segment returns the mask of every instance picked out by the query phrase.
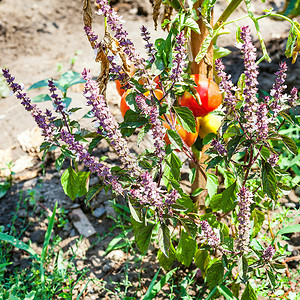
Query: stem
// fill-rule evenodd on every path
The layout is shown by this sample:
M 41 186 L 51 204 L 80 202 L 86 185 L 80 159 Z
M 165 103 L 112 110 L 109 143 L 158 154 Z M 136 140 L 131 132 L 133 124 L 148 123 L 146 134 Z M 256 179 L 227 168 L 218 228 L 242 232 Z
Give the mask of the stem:
M 223 26 L 223 24 L 235 10 L 241 3 L 244 0 L 232 0 L 230 3 L 223 12 L 212 29 L 216 30 Z

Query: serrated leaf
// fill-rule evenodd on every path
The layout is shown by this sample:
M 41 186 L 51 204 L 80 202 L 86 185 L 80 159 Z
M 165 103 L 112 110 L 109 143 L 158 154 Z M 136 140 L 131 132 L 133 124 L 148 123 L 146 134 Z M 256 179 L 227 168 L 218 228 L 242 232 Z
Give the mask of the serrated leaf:
M 193 210 L 194 205 L 192 199 L 187 195 L 183 195 L 185 196 L 181 196 L 181 198 L 177 199 L 177 201 L 176 202 L 189 210 L 187 211 L 190 212 Z
M 189 108 L 185 107 L 174 107 L 175 112 L 179 119 L 182 126 L 186 131 L 194 133 L 196 132 L 196 122 L 194 117 L 193 114 Z
M 176 259 L 175 249 L 171 243 L 169 251 L 169 255 L 167 256 L 159 249 L 158 253 L 157 254 L 157 258 L 159 262 L 160 266 L 162 266 L 165 271 L 169 271 L 172 267 L 173 263 Z
M 241 138 L 241 136 L 237 136 L 233 138 L 228 142 L 227 149 L 227 155 L 226 157 L 227 161 L 230 161 L 231 158 L 235 153 L 240 142 Z
M 241 298 L 241 300 L 257 300 L 256 294 L 254 289 L 252 287 L 248 281 L 246 287 L 246 288 Z
M 261 211 L 255 208 L 252 212 L 252 215 L 251 213 L 254 223 L 254 227 L 251 235 L 253 239 L 256 235 L 257 235 L 261 228 L 265 219 L 265 213 L 261 212 Z
M 178 261 L 182 263 L 187 267 L 189 267 L 193 259 L 195 253 L 196 247 L 196 240 L 189 235 L 182 228 L 180 238 L 176 251 L 176 256 Z
M 202 249 L 198 249 L 195 254 L 195 256 L 194 260 L 197 267 L 205 274 L 205 271 L 211 259 L 210 260 L 210 256 L 209 251 Z
M 219 187 L 218 177 L 214 174 L 210 173 L 206 173 L 207 175 L 207 181 L 206 188 L 208 192 L 209 197 L 211 198 L 217 193 L 218 185 Z
M 295 155 L 299 154 L 298 153 L 298 149 L 296 144 L 293 139 L 285 135 L 280 135 L 281 138 L 283 142 L 289 151 Z
M 172 145 L 177 149 L 182 150 L 183 146 L 183 144 L 181 138 L 178 133 L 170 129 L 168 129 L 167 132 L 168 137 Z
M 168 226 L 161 222 L 160 225 L 158 233 L 158 239 L 159 247 L 163 254 L 167 257 L 169 257 L 169 251 L 172 244 L 171 245 L 170 236 L 170 232 Z
M 168 157 L 168 159 L 166 161 L 168 164 L 170 168 L 171 173 L 174 179 L 179 180 L 180 180 L 181 176 L 181 172 L 180 172 L 182 165 L 182 163 L 176 154 L 172 152 Z
M 88 181 L 90 173 L 88 172 L 82 172 L 82 171 L 77 173 L 71 168 L 73 167 L 68 167 L 70 168 L 66 169 L 61 178 L 61 183 L 64 191 L 66 195 L 67 195 L 73 200 L 75 200 L 75 198 L 80 197 L 86 194 L 88 190 Z
M 226 189 L 219 196 L 219 194 L 214 196 L 209 203 L 209 204 L 213 211 L 217 211 L 221 210 L 225 213 L 231 211 L 235 208 L 236 204 L 235 205 L 236 195 L 236 182 L 233 183 L 233 184 Z
M 152 232 L 155 225 L 153 223 L 152 225 L 142 226 L 139 230 L 137 234 L 135 235 L 135 239 L 137 243 L 138 248 L 140 249 L 141 253 L 145 253 L 148 249 L 151 241 Z
M 216 286 L 220 284 L 223 280 L 224 272 L 224 268 L 221 261 L 217 260 L 219 261 L 214 262 L 212 265 L 208 267 L 206 271 L 205 282 L 210 286 Z
M 262 180 L 263 192 L 267 194 L 271 199 L 276 200 L 277 198 L 277 181 L 275 173 L 273 169 L 270 164 L 264 161 L 263 160 L 262 167 Z
M 197 228 L 198 230 L 197 226 L 194 221 L 188 218 L 181 218 L 179 219 L 180 221 L 184 227 L 187 233 L 193 237 L 194 238 L 195 238 L 197 233 Z

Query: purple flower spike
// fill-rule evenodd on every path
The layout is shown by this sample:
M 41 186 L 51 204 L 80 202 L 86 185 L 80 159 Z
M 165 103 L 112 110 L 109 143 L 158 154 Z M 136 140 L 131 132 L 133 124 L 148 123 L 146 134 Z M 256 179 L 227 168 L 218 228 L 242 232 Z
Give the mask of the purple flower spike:
M 85 69 L 82 74 L 84 79 L 86 80 L 84 95 L 88 101 L 88 105 L 92 106 L 92 112 L 94 115 L 96 120 L 96 124 L 98 128 L 98 133 L 102 135 L 105 134 L 108 139 L 110 144 L 118 155 L 125 169 L 132 173 L 132 175 L 137 176 L 141 175 L 141 170 L 136 163 L 136 160 L 130 152 L 128 146 L 127 141 L 123 138 L 121 133 L 118 128 L 118 124 L 113 117 L 105 101 L 104 97 L 100 93 L 99 88 L 97 82 L 92 79 L 90 72 Z
M 170 79 L 175 82 L 179 82 L 183 80 L 182 77 L 183 70 L 185 66 L 186 52 L 184 45 L 186 41 L 184 37 L 184 33 L 182 30 L 176 37 L 176 46 L 174 50 L 175 50 L 176 54 L 174 59 L 173 59 L 171 72 Z
M 214 139 L 213 139 L 211 143 L 211 145 L 221 156 L 225 156 L 227 154 L 227 150 L 225 148 L 218 140 Z
M 274 247 L 271 245 L 270 245 L 263 251 L 262 258 L 265 262 L 267 262 L 271 261 L 271 260 L 273 257 L 276 251 Z
M 244 186 L 243 186 L 240 191 L 237 195 L 238 207 L 239 207 L 238 216 L 239 223 L 238 230 L 238 236 L 236 242 L 237 245 L 237 249 L 243 252 L 248 252 L 248 249 L 250 241 L 250 214 L 251 216 L 250 206 L 253 202 L 253 193 L 250 191 Z
M 217 75 L 219 76 L 221 80 L 219 84 L 220 91 L 224 93 L 223 105 L 226 109 L 226 113 L 231 109 L 235 108 L 237 102 L 237 98 L 236 97 L 233 93 L 236 89 L 231 80 L 231 75 L 226 74 L 225 69 L 225 67 L 219 58 L 215 62 L 215 67 L 217 71 Z
M 54 125 L 50 122 L 54 119 L 51 112 L 47 109 L 45 115 L 36 105 L 32 103 L 30 99 L 25 92 L 22 91 L 23 89 L 21 85 L 14 82 L 15 78 L 11 76 L 8 69 L 2 69 L 3 75 L 7 82 L 9 86 L 13 91 L 16 95 L 17 98 L 21 100 L 21 104 L 24 106 L 27 111 L 30 111 L 38 126 L 42 131 L 42 137 L 43 135 L 46 141 L 52 142 L 55 133 L 55 129 Z
M 155 49 L 153 46 L 153 45 L 154 44 L 149 42 L 150 38 L 150 34 L 146 27 L 144 25 L 140 27 L 141 31 L 141 34 L 143 38 L 146 42 L 145 48 L 147 49 L 147 52 L 150 58 L 149 62 L 152 63 L 154 63 L 156 50 Z
M 217 236 L 214 232 L 212 228 L 208 223 L 206 219 L 205 221 L 200 221 L 201 231 L 201 237 L 202 237 L 204 242 L 207 242 L 208 245 L 215 248 L 219 246 L 220 242 L 219 238 Z

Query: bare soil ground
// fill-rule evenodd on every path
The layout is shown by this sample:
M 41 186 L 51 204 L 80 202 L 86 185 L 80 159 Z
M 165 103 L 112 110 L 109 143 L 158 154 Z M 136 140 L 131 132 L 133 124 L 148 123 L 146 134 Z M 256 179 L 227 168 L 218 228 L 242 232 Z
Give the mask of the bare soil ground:
M 116 229 L 111 233 L 114 223 L 111 217 L 117 217 L 108 202 L 112 197 L 101 192 L 90 208 L 86 206 L 83 199 L 77 199 L 74 203 L 64 194 L 59 180 L 61 173 L 55 171 L 54 158 L 49 156 L 46 161 L 46 173 L 42 176 L 40 158 L 36 150 L 40 142 L 39 137 L 29 133 L 36 126 L 30 115 L 26 113 L 16 99 L 12 97 L 0 98 L 0 165 L 11 160 L 15 163 L 15 184 L 5 197 L 0 200 L 0 225 L 8 226 L 9 216 L 15 211 L 19 198 L 20 192 L 29 190 L 34 192 L 40 204 L 36 210 L 37 216 L 31 218 L 29 227 L 22 238 L 24 242 L 31 239 L 36 250 L 40 252 L 46 228 L 46 221 L 37 215 L 46 208 L 52 210 L 56 201 L 67 210 L 68 225 L 54 232 L 62 237 L 61 246 L 67 249 L 80 235 L 74 224 L 77 218 L 74 214 L 74 209 L 81 209 L 97 232 L 93 237 L 85 238 L 79 245 L 80 253 L 77 264 L 79 268 L 89 267 L 91 276 L 107 282 L 106 288 L 113 290 L 114 286 L 113 282 L 121 282 L 124 278 L 125 268 L 130 275 L 129 279 L 133 285 L 128 292 L 128 296 L 134 296 L 138 299 L 144 294 L 159 266 L 155 260 L 156 249 L 151 248 L 146 256 L 135 265 L 133 253 L 120 250 L 113 251 L 108 257 L 104 255 L 107 246 L 114 236 L 119 233 L 121 229 Z M 7 67 L 19 82 L 23 82 L 26 88 L 40 80 L 48 78 L 58 78 L 61 73 L 71 68 L 70 59 L 78 52 L 73 70 L 81 72 L 84 67 L 89 68 L 96 77 L 99 72 L 99 66 L 94 62 L 93 53 L 85 36 L 82 23 L 82 1 L 63 0 L 25 0 L 0 0 L 0 67 Z M 268 90 L 273 82 L 279 61 L 284 59 L 284 51 L 289 25 L 275 20 L 265 20 L 261 26 L 273 63 L 262 62 L 260 80 L 263 90 Z M 162 31 L 154 32 L 151 17 L 151 5 L 141 1 L 112 1 L 118 11 L 123 14 L 126 21 L 125 25 L 140 51 L 144 51 L 138 28 L 143 23 L 153 31 L 153 39 L 163 33 Z M 234 49 L 232 54 L 224 59 L 228 72 L 232 73 L 234 82 L 242 71 L 241 56 Z M 84 299 L 119 299 L 117 295 L 110 294 L 101 286 L 90 284 Z M 116 117 L 119 117 L 119 97 L 112 82 L 108 86 L 108 100 Z M 288 86 L 299 85 L 300 75 L 299 61 L 288 69 Z M 73 88 L 70 94 L 73 106 L 82 105 L 81 88 Z M 99 155 L 108 155 L 112 163 L 117 162 L 115 155 L 107 145 L 103 144 L 98 148 Z M 234 46 L 234 33 L 220 39 L 221 46 Z M 99 18 L 95 18 L 95 28 L 99 35 L 103 34 L 103 25 Z M 299 237 L 295 236 L 291 245 L 296 255 L 300 245 Z M 226 5 L 225 1 L 217 5 L 216 15 L 220 14 Z M 296 203 L 300 200 L 295 197 L 282 200 L 287 203 Z M 259 0 L 254 7 L 255 11 L 260 12 L 263 5 Z M 18 212 L 21 218 L 28 218 L 28 213 L 24 209 Z M 280 8 L 281 2 L 267 2 L 268 7 L 273 6 Z M 246 13 L 243 7 L 236 12 L 237 16 Z M 94 215 L 97 209 L 104 212 L 101 216 Z M 22 140 L 22 135 L 29 138 L 29 144 Z M 62 71 L 57 71 L 57 64 L 62 64 Z M 96 183 L 98 178 L 91 178 L 91 184 Z M 139 151 L 133 142 L 132 143 L 132 150 Z M 40 91 L 32 91 L 30 95 L 35 96 Z M 41 103 L 41 107 L 45 108 L 50 103 Z M 139 292 L 135 291 L 139 285 Z

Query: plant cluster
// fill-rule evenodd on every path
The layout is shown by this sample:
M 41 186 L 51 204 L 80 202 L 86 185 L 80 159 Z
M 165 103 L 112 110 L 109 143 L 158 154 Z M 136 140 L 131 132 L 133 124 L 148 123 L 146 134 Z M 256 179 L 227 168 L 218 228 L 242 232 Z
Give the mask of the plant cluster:
M 275 141 L 294 155 L 298 153 L 297 146 L 291 138 L 280 131 L 285 122 L 299 126 L 299 119 L 288 112 L 299 103 L 298 91 L 295 87 L 287 94 L 285 83 L 287 67 L 285 63 L 280 64 L 274 84 L 268 96 L 262 98 L 258 97 L 258 66 L 255 48 L 252 43 L 249 27 L 239 27 L 238 40 L 243 55 L 245 70 L 235 87 L 220 59 L 216 59 L 214 67 L 220 82 L 218 91 L 217 84 L 204 78 L 202 85 L 188 74 L 187 37 L 191 31 L 200 32 L 192 16 L 194 2 L 188 3 L 188 8 L 179 6 L 179 12 L 173 21 L 165 21 L 164 25 L 171 25 L 166 39 L 161 38 L 152 43 L 147 29 L 142 25 L 141 32 L 148 54 L 148 59 L 142 58 L 124 28 L 121 19 L 106 0 L 97 0 L 98 15 L 104 15 L 106 27 L 105 39 L 100 41 L 90 26 L 85 26 L 86 34 L 102 67 L 101 78 L 96 82 L 86 68 L 81 74 L 85 83 L 83 95 L 90 110 L 89 115 L 95 131 L 82 128 L 79 122 L 72 119 L 72 114 L 80 108 L 68 108 L 66 101 L 66 92 L 60 83 L 49 79 L 48 86 L 55 111 L 41 111 L 31 100 L 7 69 L 3 69 L 3 75 L 16 96 L 31 114 L 40 128 L 45 139 L 42 150 L 49 151 L 57 148 L 62 151 L 56 165 L 59 170 L 66 157 L 70 158 L 75 167 L 70 166 L 61 177 L 65 192 L 73 199 L 86 195 L 88 201 L 103 188 L 125 197 L 128 201 L 136 243 L 142 253 L 147 252 L 153 232 L 158 232 L 156 239 L 159 246 L 157 257 L 162 267 L 169 271 L 176 260 L 189 268 L 193 261 L 198 269 L 197 276 L 203 276 L 204 283 L 199 294 L 207 299 L 222 295 L 228 299 L 240 298 L 239 292 L 243 289 L 242 299 L 256 299 L 256 293 L 250 278 L 254 276 L 259 280 L 267 275 L 273 291 L 277 288 L 276 273 L 286 267 L 280 262 L 286 252 L 279 242 L 281 234 L 300 229 L 292 226 L 274 233 L 269 223 L 270 238 L 267 243 L 258 240 L 258 235 L 266 219 L 267 212 L 274 207 L 279 197 L 292 187 L 290 174 L 280 169 L 278 162 L 280 153 L 273 146 Z M 197 158 L 203 146 L 208 144 L 212 145 L 206 152 L 209 156 L 206 167 L 212 171 L 206 173 L 207 183 L 205 190 L 198 188 L 189 196 L 180 186 L 182 162 L 177 152 L 183 152 L 201 172 L 205 173 Z M 190 133 L 199 132 L 196 117 L 203 117 L 219 106 L 222 92 L 224 101 L 218 113 L 223 116 L 220 130 L 201 135 L 192 147 L 180 130 Z M 106 102 L 105 94 L 108 77 L 119 82 L 120 94 L 124 89 L 123 108 L 124 121 L 119 124 L 114 118 Z M 93 157 L 93 151 L 103 138 L 107 141 L 118 156 L 121 166 L 109 167 L 105 161 L 106 157 Z M 153 149 L 147 149 L 140 155 L 136 156 L 131 153 L 126 138 L 138 131 L 137 144 L 150 134 L 153 141 Z M 197 60 L 203 59 L 209 43 L 219 35 L 221 24 L 214 28 L 207 24 L 210 31 L 207 41 L 197 56 Z M 205 194 L 205 211 L 200 211 L 190 196 Z M 215 2 L 206 1 L 201 10 L 202 17 L 209 22 L 210 12 Z M 90 173 L 96 173 L 102 183 L 88 190 L 87 183 Z M 77 161 L 82 162 L 89 171 L 77 171 Z M 212 109 L 203 107 L 217 100 Z M 292 27 L 291 33 L 298 33 L 299 27 Z M 220 174 L 224 180 L 224 188 L 220 187 Z M 195 167 L 191 172 L 191 183 L 194 179 Z M 209 86 L 214 86 L 214 92 L 209 95 Z M 58 88 L 64 92 L 63 97 L 58 96 Z M 289 48 L 297 42 L 289 40 Z M 257 23 L 257 19 L 249 12 L 250 17 Z M 199 114 L 192 109 L 201 107 Z M 201 93 L 204 88 L 207 98 Z M 177 2 L 172 0 L 174 8 Z M 246 1 L 249 10 L 250 2 Z

